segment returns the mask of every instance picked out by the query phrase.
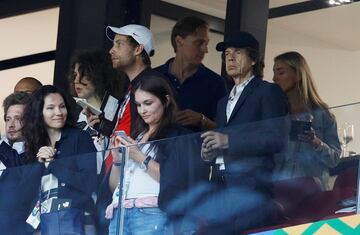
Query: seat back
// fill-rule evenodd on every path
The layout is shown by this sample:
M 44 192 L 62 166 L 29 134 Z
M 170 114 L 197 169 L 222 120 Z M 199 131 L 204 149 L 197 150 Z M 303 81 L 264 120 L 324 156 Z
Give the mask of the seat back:
M 317 194 L 321 192 L 321 188 L 319 184 L 315 181 L 313 177 L 298 177 L 300 178 L 295 178 L 277 181 L 273 185 L 274 200 L 282 205 L 285 216 L 290 216 L 296 213 L 297 207 L 303 200 Z

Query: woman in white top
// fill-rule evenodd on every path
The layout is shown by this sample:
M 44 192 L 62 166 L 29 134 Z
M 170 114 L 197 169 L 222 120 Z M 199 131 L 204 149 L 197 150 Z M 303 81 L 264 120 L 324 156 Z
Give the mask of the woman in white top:
M 158 202 L 158 198 L 160 190 L 160 163 L 163 164 L 163 157 L 160 153 L 160 144 L 148 141 L 156 140 L 168 137 L 172 135 L 179 135 L 184 134 L 184 129 L 173 124 L 175 110 L 176 106 L 170 85 L 163 79 L 158 77 L 146 77 L 136 85 L 133 89 L 137 111 L 139 115 L 138 119 L 134 120 L 135 124 L 131 134 L 133 138 L 116 136 L 115 143 L 115 147 L 124 146 L 129 146 L 129 159 L 125 166 L 125 188 L 124 193 L 126 199 L 124 205 L 125 210 L 123 234 L 164 234 L 166 229 L 167 219 L 166 215 L 159 207 Z M 115 234 L 117 223 L 117 210 L 112 210 L 118 207 L 120 170 L 120 167 L 116 166 L 120 161 L 120 157 L 117 151 L 113 151 L 114 161 L 109 181 L 110 189 L 114 190 L 113 202 L 107 209 L 107 218 L 111 219 L 109 230 L 109 234 Z

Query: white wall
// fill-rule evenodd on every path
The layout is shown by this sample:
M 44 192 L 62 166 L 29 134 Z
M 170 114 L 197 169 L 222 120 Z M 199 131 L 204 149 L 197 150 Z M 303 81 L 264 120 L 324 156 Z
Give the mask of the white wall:
M 272 73 L 273 62 L 273 58 L 277 55 L 284 52 L 294 50 L 300 52 L 306 59 L 309 65 L 318 88 L 320 95 L 327 104 L 331 107 L 338 106 L 343 106 L 332 109 L 337 121 L 339 130 L 345 123 L 353 123 L 355 127 L 355 137 L 353 142 L 349 146 L 350 150 L 360 153 L 360 104 L 352 105 L 347 105 L 360 101 L 359 85 L 360 67 L 360 51 L 353 51 L 341 48 L 337 45 L 333 45 L 320 40 L 315 39 L 309 35 L 301 34 L 288 29 L 285 30 L 270 20 L 268 24 L 266 52 L 265 65 L 266 63 L 265 74 L 265 80 L 272 80 L 273 72 Z
M 1 35 L 0 42 L 0 60 L 8 59 L 26 55 L 54 50 L 56 49 L 56 44 L 59 9 L 57 8 L 26 14 L 14 17 L 5 18 L 0 20 L 0 29 Z M 13 89 L 15 85 L 21 78 L 29 76 L 34 77 L 41 81 L 44 84 L 52 84 L 54 71 L 54 61 L 49 61 L 47 62 L 0 71 L 0 115 L 1 119 L 0 124 L 0 129 L 2 133 L 4 133 L 3 110 L 2 103 L 6 96 L 13 92 Z
M 335 106 L 360 101 L 360 94 L 357 90 L 359 82 L 360 68 L 359 64 L 360 58 L 360 51 L 353 51 L 342 49 L 335 45 L 327 44 L 326 42 L 317 40 L 308 35 L 302 35 L 293 31 L 283 29 L 269 21 L 268 27 L 265 64 L 266 64 L 265 73 L 265 78 L 271 81 L 273 73 L 272 70 L 273 62 L 273 58 L 277 55 L 284 52 L 294 50 L 300 52 L 306 59 L 309 65 L 321 96 L 331 106 Z

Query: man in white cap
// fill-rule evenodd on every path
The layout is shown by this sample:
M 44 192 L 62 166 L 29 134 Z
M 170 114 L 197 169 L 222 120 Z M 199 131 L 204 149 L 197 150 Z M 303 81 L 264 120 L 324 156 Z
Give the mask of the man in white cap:
M 106 35 L 113 43 L 113 45 L 109 52 L 111 56 L 113 68 L 125 72 L 131 82 L 128 91 L 120 107 L 118 115 L 118 121 L 114 131 L 124 131 L 129 137 L 132 126 L 132 122 L 137 116 L 136 105 L 134 101 L 134 96 L 131 92 L 131 87 L 133 87 L 144 78 L 151 76 L 158 76 L 162 77 L 163 75 L 151 69 L 151 62 L 150 57 L 154 55 L 154 44 L 152 32 L 147 28 L 141 25 L 134 24 L 130 24 L 122 27 L 107 26 L 106 31 Z M 111 177 L 105 177 L 105 181 L 101 184 L 98 193 L 97 207 L 100 208 L 100 217 L 104 218 L 103 214 L 101 211 L 105 207 L 111 203 L 111 192 L 109 195 L 109 183 L 107 180 L 110 180 L 110 190 L 113 191 L 120 179 L 111 176 L 110 171 L 119 171 L 119 167 L 115 164 L 113 164 L 111 153 L 105 158 L 103 166 L 102 175 L 109 176 Z M 101 121 L 98 116 L 87 113 L 89 126 L 93 126 Z M 98 234 L 107 234 L 107 224 L 100 221 L 98 221 Z
M 107 26 L 106 30 L 106 34 L 109 39 L 113 41 L 113 45 L 109 52 L 111 56 L 113 68 L 117 69 L 126 73 L 130 81 L 129 90 L 121 107 L 118 115 L 119 119 L 116 127 L 114 131 L 119 130 L 125 131 L 127 135 L 130 135 L 132 119 L 133 121 L 137 114 L 133 95 L 130 91 L 130 87 L 134 86 L 139 81 L 144 77 L 153 76 L 164 76 L 159 73 L 151 69 L 151 62 L 150 58 L 154 53 L 154 48 L 153 35 L 149 29 L 141 25 L 130 24 L 122 27 Z M 89 125 L 92 126 L 100 122 L 98 116 L 92 115 L 88 119 Z

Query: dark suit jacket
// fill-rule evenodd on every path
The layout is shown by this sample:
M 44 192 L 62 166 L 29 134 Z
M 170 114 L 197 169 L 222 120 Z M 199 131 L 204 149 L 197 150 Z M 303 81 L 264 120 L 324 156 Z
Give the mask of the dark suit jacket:
M 283 124 L 284 117 L 288 112 L 288 104 L 286 96 L 277 85 L 264 81 L 259 77 L 254 77 L 244 89 L 235 106 L 228 122 L 226 116 L 226 108 L 229 97 L 225 97 L 219 101 L 217 111 L 217 124 L 221 132 L 228 134 L 229 138 L 229 148 L 224 153 L 224 160 L 226 168 L 225 173 L 227 184 L 236 184 L 245 185 L 253 189 L 257 189 L 268 192 L 268 188 L 270 175 L 274 166 L 273 157 L 274 153 L 279 152 L 283 146 L 285 135 Z

